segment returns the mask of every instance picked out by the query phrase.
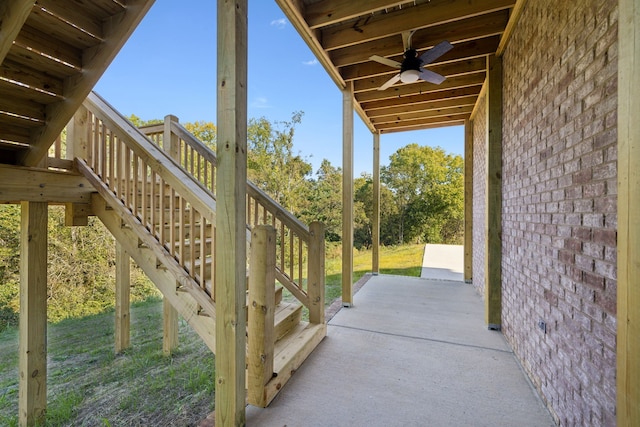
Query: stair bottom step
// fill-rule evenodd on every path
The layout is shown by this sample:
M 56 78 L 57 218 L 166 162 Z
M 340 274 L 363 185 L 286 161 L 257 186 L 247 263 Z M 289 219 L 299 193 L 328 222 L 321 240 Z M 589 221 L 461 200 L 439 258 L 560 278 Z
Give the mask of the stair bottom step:
M 325 324 L 311 324 L 303 322 L 292 329 L 292 331 L 275 344 L 274 355 L 274 376 L 265 386 L 266 407 L 273 399 L 284 385 L 318 345 L 326 335 L 327 328 Z

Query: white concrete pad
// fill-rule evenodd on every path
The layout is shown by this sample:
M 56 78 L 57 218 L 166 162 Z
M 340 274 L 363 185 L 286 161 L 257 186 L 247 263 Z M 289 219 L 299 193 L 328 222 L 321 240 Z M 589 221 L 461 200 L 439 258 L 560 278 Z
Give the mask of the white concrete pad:
M 464 247 L 460 245 L 426 244 L 423 257 L 423 263 L 421 277 L 430 279 L 441 280 L 464 281 Z
M 328 336 L 301 367 L 267 409 L 247 407 L 247 425 L 268 427 L 349 426 L 506 426 L 541 427 L 554 425 L 551 417 L 529 384 L 501 333 L 487 330 L 484 325 L 482 301 L 471 286 L 461 283 L 382 275 L 372 277 L 354 297 L 354 307 L 342 309 L 329 323 Z

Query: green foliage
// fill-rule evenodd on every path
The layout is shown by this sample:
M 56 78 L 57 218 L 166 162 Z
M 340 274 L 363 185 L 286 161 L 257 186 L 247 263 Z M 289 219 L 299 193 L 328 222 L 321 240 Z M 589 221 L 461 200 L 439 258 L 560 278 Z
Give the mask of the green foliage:
M 214 151 L 216 150 L 217 133 L 217 129 L 215 125 L 211 122 L 201 121 L 197 121 L 192 123 L 185 123 L 184 126 L 187 130 L 211 149 Z
M 101 312 L 108 308 L 113 307 L 115 299 L 115 243 L 113 237 L 97 218 L 90 218 L 88 227 L 64 227 L 64 207 L 52 205 L 49 209 L 48 240 L 48 320 L 53 322 L 72 317 L 80 317 Z M 7 327 L 17 325 L 19 302 L 20 207 L 15 205 L 0 205 L 0 332 Z M 158 293 L 154 287 L 142 272 L 135 266 L 132 270 L 132 301 L 141 300 Z
M 436 243 L 461 243 L 464 215 L 463 160 L 461 156 L 448 154 L 440 147 L 435 148 L 410 144 L 399 149 L 391 156 L 389 166 L 382 168 L 382 178 L 384 182 L 394 194 L 394 199 L 398 208 L 397 221 L 397 242 Z
M 305 223 L 310 223 L 314 221 L 321 221 L 325 226 L 325 233 L 326 239 L 330 242 L 341 241 L 342 207 L 342 174 L 341 169 L 334 167 L 328 160 L 323 159 L 321 165 L 316 174 L 316 179 L 309 182 L 310 187 L 307 193 L 307 203 L 304 210 L 299 214 Z
M 290 122 L 272 123 L 265 118 L 255 119 L 250 119 L 248 125 L 248 136 L 247 175 L 250 180 L 288 210 L 295 213 L 300 212 L 305 203 L 305 198 L 308 188 L 307 176 L 312 172 L 312 166 L 299 154 L 293 154 L 293 140 L 295 132 L 295 126 L 301 122 L 303 112 L 297 112 L 293 114 Z

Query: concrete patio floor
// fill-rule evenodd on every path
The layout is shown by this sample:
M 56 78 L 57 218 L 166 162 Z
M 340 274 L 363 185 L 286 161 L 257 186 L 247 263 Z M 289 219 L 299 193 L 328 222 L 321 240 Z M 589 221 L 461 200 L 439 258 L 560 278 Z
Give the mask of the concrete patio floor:
M 471 285 L 455 281 L 380 275 L 371 277 L 354 297 L 354 307 L 341 309 L 328 323 L 328 335 L 266 410 L 249 406 L 247 412 L 247 426 L 283 427 L 336 426 L 554 426 L 551 416 L 533 390 L 500 332 L 487 330 L 483 318 L 483 303 Z

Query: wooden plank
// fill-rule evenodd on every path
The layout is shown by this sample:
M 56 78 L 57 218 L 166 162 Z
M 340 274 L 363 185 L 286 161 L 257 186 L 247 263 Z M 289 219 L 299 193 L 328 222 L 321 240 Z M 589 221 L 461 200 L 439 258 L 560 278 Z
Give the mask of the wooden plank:
M 466 106 L 458 106 L 432 110 L 427 111 L 403 113 L 372 119 L 372 123 L 377 126 L 379 125 L 409 122 L 413 120 L 419 120 L 433 118 L 448 117 L 463 114 L 469 116 L 474 105 L 468 105 Z
M 130 277 L 130 258 L 120 243 L 116 241 L 116 252 L 115 265 L 116 269 L 115 284 L 115 352 L 119 353 L 130 347 L 130 286 L 131 282 Z
M 470 119 L 474 120 L 478 110 L 481 105 L 481 103 L 486 103 L 486 100 L 483 98 L 486 94 L 488 82 L 485 80 L 478 94 L 477 99 L 471 114 Z
M 485 286 L 485 320 L 489 329 L 500 329 L 501 325 L 502 303 L 502 277 L 501 273 L 502 241 L 501 237 L 502 231 L 502 103 L 502 59 L 491 54 L 487 61 L 488 72 L 487 103 L 487 177 L 486 222 L 486 249 Z
M 506 9 L 488 14 L 435 26 L 415 32 L 412 38 L 412 45 L 420 53 L 446 39 L 451 43 L 459 45 L 461 43 L 501 34 L 509 18 L 509 13 Z M 336 67 L 342 67 L 370 61 L 370 56 L 377 55 L 388 57 L 394 56 L 399 57 L 404 53 L 404 46 L 400 35 L 395 34 L 390 36 L 352 46 L 334 50 L 329 53 Z
M 402 121 L 395 123 L 385 123 L 376 125 L 378 130 L 385 132 L 392 130 L 398 130 L 411 128 L 415 128 L 428 125 L 442 123 L 458 123 L 462 122 L 469 117 L 469 113 L 463 113 L 459 114 L 455 114 L 433 117 L 429 117 L 422 119 L 418 119 Z
M 308 274 L 307 289 L 309 301 L 309 322 L 317 324 L 324 323 L 325 319 L 324 313 L 325 309 L 325 229 L 323 224 L 319 222 L 312 222 L 310 225 L 310 239 L 308 247 Z
M 33 425 L 44 422 L 47 400 L 47 242 L 48 204 L 41 202 L 22 202 L 21 208 L 20 299 L 19 352 L 19 422 L 21 426 Z
M 326 324 L 312 324 L 306 325 L 302 322 L 295 330 L 276 345 L 274 360 L 274 376 L 265 387 L 266 401 L 268 405 L 281 389 L 326 335 L 327 328 Z
M 378 132 L 373 133 L 373 198 L 372 251 L 372 273 L 376 276 L 379 272 L 380 238 L 380 133 Z
M 72 173 L 57 171 L 49 171 L 42 169 L 0 165 L 0 202 L 4 203 L 9 202 L 27 201 L 36 202 L 65 203 L 89 203 L 91 194 L 94 190 L 89 182 L 81 176 Z
M 464 119 L 459 119 L 461 120 L 456 120 L 439 122 L 409 126 L 402 127 L 393 129 L 381 129 L 378 131 L 382 134 L 386 134 L 398 132 L 404 132 L 413 130 L 417 130 L 434 129 L 443 127 L 458 126 L 464 126 Z
M 38 4 L 49 12 L 54 16 L 59 17 L 61 20 L 73 23 L 73 25 L 82 30 L 83 32 L 91 34 L 96 39 L 101 39 L 103 34 L 102 23 L 102 19 L 99 19 L 97 16 L 87 13 L 87 7 L 74 7 L 67 2 L 58 0 L 38 0 Z
M 635 426 L 640 418 L 640 339 L 640 262 L 640 214 L 638 210 L 640 203 L 640 122 L 637 117 L 640 110 L 640 88 L 637 83 L 640 78 L 640 4 L 635 0 L 621 0 L 619 4 L 618 105 L 618 172 L 617 269 L 617 349 L 616 353 L 617 375 L 617 425 L 622 427 Z
M 360 104 L 368 112 L 372 110 L 386 109 L 392 107 L 396 107 L 400 108 L 404 106 L 415 105 L 437 101 L 441 101 L 445 99 L 455 99 L 468 96 L 477 96 L 481 89 L 481 85 L 477 85 L 458 89 L 448 89 L 431 92 L 418 95 L 409 96 L 398 99 L 387 99 L 379 101 L 369 102 Z
M 528 0 L 517 0 L 511 12 L 510 17 L 500 41 L 500 43 L 497 49 L 496 54 L 498 56 L 502 56 L 517 25 Z
M 215 364 L 216 383 L 215 404 L 215 425 L 220 426 L 241 426 L 245 424 L 246 309 L 246 234 L 247 96 L 247 0 L 237 0 L 233 2 L 218 2 L 217 17 L 217 201 L 215 290 L 217 319 L 216 324 L 217 342 Z
M 465 123 L 464 168 L 464 281 L 470 284 L 472 280 L 473 238 L 473 121 L 467 119 Z
M 179 324 L 178 319 L 178 311 L 174 308 L 169 299 L 163 297 L 163 354 L 167 356 L 172 354 L 174 350 L 178 347 L 179 342 L 178 333 Z
M 273 375 L 273 368 L 275 336 L 274 328 L 275 294 L 276 234 L 275 228 L 268 225 L 261 225 L 254 228 L 252 232 L 249 279 L 249 293 L 247 343 L 247 399 L 250 404 L 261 407 L 266 406 L 264 388 Z
M 30 25 L 31 17 L 24 26 L 15 41 L 15 45 L 26 48 L 30 51 L 32 56 L 35 54 L 42 56 L 53 62 L 62 62 L 67 66 L 78 71 L 82 70 L 83 61 L 82 58 L 82 50 L 74 46 L 69 45 L 63 41 L 59 40 L 54 36 L 51 36 L 48 31 L 46 33 Z
M 321 2 L 314 2 L 306 6 L 305 13 L 305 17 L 310 28 L 315 28 L 335 24 L 339 22 L 360 16 L 370 14 L 400 5 L 414 2 L 406 0 L 402 1 L 394 0 L 352 0 L 347 2 L 340 0 L 326 0 Z
M 442 24 L 510 8 L 516 0 L 433 0 L 428 3 L 396 10 L 387 14 L 381 14 L 354 22 L 349 22 L 332 26 L 321 31 L 321 38 L 325 50 L 331 50 L 381 38 L 390 34 L 400 34 L 404 32 Z
M 0 21 L 3 25 L 0 25 L 0 63 L 2 63 L 12 46 L 13 42 L 19 34 L 33 7 L 35 0 L 5 0 L 0 5 Z
M 353 306 L 353 191 L 354 179 L 353 175 L 354 165 L 354 152 L 353 148 L 354 130 L 353 105 L 353 84 L 349 84 L 347 89 L 343 90 L 343 156 L 342 203 L 343 207 L 342 218 L 342 305 L 348 307 Z
M 396 107 L 391 107 L 384 109 L 369 110 L 367 113 L 372 120 L 379 117 L 392 116 L 396 114 L 427 112 L 440 109 L 461 106 L 474 106 L 477 100 L 477 96 L 475 95 L 468 96 L 451 99 L 444 99 L 444 100 L 413 104 L 403 105 Z
M 388 99 L 395 99 L 420 95 L 432 92 L 439 92 L 446 90 L 477 86 L 483 83 L 486 75 L 484 71 L 478 73 L 448 78 L 440 85 L 436 85 L 432 83 L 421 81 L 415 83 L 401 84 L 397 84 L 383 91 L 373 90 L 359 93 L 355 95 L 357 102 L 364 103 L 378 101 Z
M 115 56 L 154 2 L 154 0 L 129 0 L 124 11 L 104 22 L 104 32 L 105 42 L 99 44 L 94 47 L 84 50 L 82 56 L 83 72 L 68 77 L 64 82 L 65 92 L 65 102 L 57 102 L 48 106 L 46 113 L 49 123 L 32 133 L 31 144 L 33 148 L 21 155 L 20 164 L 29 166 L 37 164 L 45 155 L 50 145 L 60 133 L 95 85 Z
M 0 67 L 0 77 L 20 82 L 33 88 L 53 94 L 58 97 L 63 97 L 63 85 L 62 80 L 50 75 L 29 67 L 23 64 L 19 64 L 6 58 Z

